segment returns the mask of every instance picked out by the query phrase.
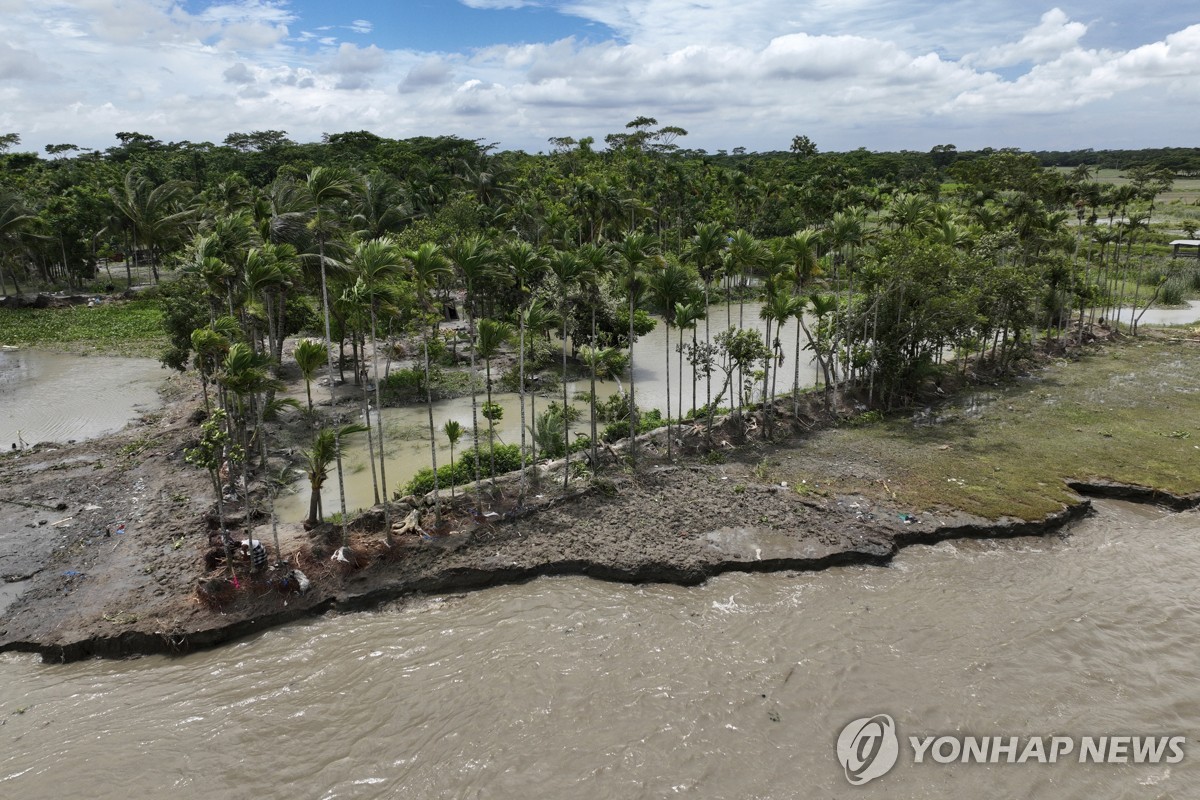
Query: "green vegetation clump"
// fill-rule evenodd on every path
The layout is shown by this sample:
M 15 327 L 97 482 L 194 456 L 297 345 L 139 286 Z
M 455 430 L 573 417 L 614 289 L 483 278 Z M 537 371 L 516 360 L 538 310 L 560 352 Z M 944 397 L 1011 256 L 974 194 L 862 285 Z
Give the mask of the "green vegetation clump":
M 448 464 L 438 467 L 438 488 L 447 489 L 452 485 L 461 485 L 470 483 L 475 480 L 477 461 L 479 468 L 479 475 L 485 479 L 490 476 L 492 455 L 494 454 L 497 475 L 519 470 L 521 465 L 520 447 L 516 445 L 497 445 L 490 451 L 482 447 L 478 450 L 472 448 L 460 454 L 453 465 Z M 434 486 L 433 472 L 432 468 L 424 468 L 402 487 L 402 494 L 421 496 L 433 490 Z
M 60 308 L 44 308 L 0 309 L 0 344 L 41 347 L 69 346 L 73 348 L 108 354 L 153 356 L 161 350 L 165 337 L 162 325 L 163 313 L 156 301 L 139 299 L 127 302 L 106 302 L 91 308 L 83 305 Z

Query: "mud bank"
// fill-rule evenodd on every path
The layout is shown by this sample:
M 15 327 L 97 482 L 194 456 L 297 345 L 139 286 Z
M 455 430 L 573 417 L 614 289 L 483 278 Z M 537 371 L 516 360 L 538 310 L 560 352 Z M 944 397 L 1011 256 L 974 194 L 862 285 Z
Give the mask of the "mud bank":
M 154 653 L 179 654 L 212 647 L 311 615 L 365 610 L 417 593 L 451 593 L 550 576 L 575 575 L 633 584 L 655 582 L 694 585 L 725 572 L 813 571 L 846 564 L 886 565 L 902 547 L 951 539 L 1025 536 L 1052 533 L 1087 514 L 1091 505 L 1085 498 L 1039 521 L 973 519 L 962 515 L 911 515 L 857 498 L 811 500 L 785 488 L 744 482 L 745 464 L 734 463 L 708 467 L 659 467 L 571 493 L 518 520 L 430 538 L 406 537 L 384 553 L 379 533 L 357 532 L 354 546 L 361 551 L 373 545 L 376 556 L 366 568 L 351 571 L 331 564 L 306 594 L 283 594 L 266 581 L 243 586 L 243 595 L 222 612 L 205 609 L 194 597 L 195 568 L 181 572 L 159 604 L 141 594 L 142 605 L 127 611 L 77 608 L 69 615 L 44 596 L 30 598 L 0 633 L 0 650 L 39 653 L 46 662 L 67 662 L 93 657 L 115 658 Z M 309 574 L 322 569 L 328 548 L 319 542 L 307 550 Z M 321 553 L 320 565 L 311 554 Z

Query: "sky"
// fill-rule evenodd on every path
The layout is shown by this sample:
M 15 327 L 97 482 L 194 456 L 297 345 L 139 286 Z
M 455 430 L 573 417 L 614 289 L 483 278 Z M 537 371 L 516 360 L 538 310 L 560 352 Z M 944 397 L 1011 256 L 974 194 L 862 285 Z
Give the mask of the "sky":
M 364 129 L 391 138 L 450 134 L 529 152 L 547 151 L 550 137 L 602 138 L 642 114 L 690 132 L 678 145 L 709 150 L 787 150 L 794 135 L 807 135 L 822 151 L 927 149 L 942 143 L 965 149 L 1016 147 L 1028 150 L 1200 146 L 1200 11 L 1176 0 L 1060 2 L 1013 0 L 336 0 L 0 0 L 0 133 L 18 133 L 22 152 L 65 143 L 100 149 L 115 146 L 117 131 L 137 131 L 165 141 L 221 142 L 231 132 L 282 129 L 296 142 L 320 141 L 322 134 Z

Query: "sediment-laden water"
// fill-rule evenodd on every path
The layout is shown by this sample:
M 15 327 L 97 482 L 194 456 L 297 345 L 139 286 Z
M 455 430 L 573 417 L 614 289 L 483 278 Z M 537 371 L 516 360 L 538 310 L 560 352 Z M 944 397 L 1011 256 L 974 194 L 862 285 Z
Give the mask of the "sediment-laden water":
M 224 649 L 182 657 L 46 666 L 24 656 L 0 656 L 0 794 L 6 797 L 632 798 L 967 797 L 1183 797 L 1195 793 L 1200 752 L 1200 592 L 1200 516 L 1108 502 L 1066 537 L 957 542 L 905 550 L 890 568 L 852 567 L 811 574 L 728 575 L 697 588 L 616 585 L 576 578 L 550 579 L 447 598 L 423 598 L 371 613 L 326 617 L 268 632 Z M 893 715 L 901 733 L 1048 736 L 1184 734 L 1188 757 L 1179 764 L 914 764 L 905 749 L 891 773 L 862 787 L 849 786 L 833 751 L 838 733 L 849 720 L 880 713 Z
M 0 350 L 0 444 L 5 450 L 39 443 L 89 439 L 119 430 L 142 412 L 161 404 L 157 391 L 165 375 L 160 364 L 153 359 L 64 355 L 29 349 Z

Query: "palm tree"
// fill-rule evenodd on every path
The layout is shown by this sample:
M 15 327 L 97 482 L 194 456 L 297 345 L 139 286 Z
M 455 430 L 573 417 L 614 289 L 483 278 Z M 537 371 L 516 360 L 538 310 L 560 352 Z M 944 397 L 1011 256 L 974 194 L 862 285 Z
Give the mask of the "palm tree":
M 476 235 L 458 239 L 447 248 L 446 255 L 449 261 L 462 277 L 466 290 L 465 308 L 471 333 L 470 364 L 470 373 L 472 377 L 472 417 L 474 448 L 479 453 L 478 405 L 474 378 L 476 374 L 476 336 L 475 323 L 479 301 L 478 292 L 486 279 L 497 271 L 496 256 L 489 243 L 484 237 Z M 479 459 L 475 458 L 476 511 L 482 513 L 481 497 L 482 491 Z
M 335 203 L 351 196 L 354 184 L 350 174 L 338 168 L 316 167 L 308 175 L 301 185 L 303 199 L 311 215 L 318 247 L 318 258 L 329 384 L 332 409 L 337 403 L 332 356 L 332 344 L 326 256 L 325 250 L 327 234 L 325 225 L 326 215 L 332 211 Z M 344 479 L 341 460 L 340 429 L 335 427 L 332 452 L 337 467 L 343 543 L 347 538 Z
M 374 170 L 364 178 L 360 191 L 354 198 L 353 206 L 354 212 L 350 219 L 355 235 L 365 240 L 377 239 L 401 232 L 413 218 L 414 213 L 402 186 L 393 176 Z
M 193 330 L 191 337 L 191 345 L 195 355 L 194 363 L 202 383 L 202 389 L 206 411 L 211 411 L 211 407 L 208 389 L 209 382 L 213 380 L 229 346 L 228 339 L 211 328 L 206 327 Z
M 391 521 L 387 492 L 385 446 L 377 352 L 377 315 L 381 302 L 391 299 L 395 293 L 389 281 L 401 273 L 404 265 L 403 256 L 393 240 L 389 236 L 358 243 L 347 265 L 365 285 L 364 299 L 368 302 L 370 315 L 372 378 L 375 391 L 375 404 L 381 416 L 378 425 L 379 473 L 384 495 L 384 508 L 385 528 L 390 541 Z
M 441 515 L 437 467 L 437 453 L 430 371 L 429 336 L 438 328 L 438 318 L 433 309 L 432 289 L 443 279 L 451 274 L 450 261 L 435 243 L 424 243 L 415 250 L 408 251 L 405 256 L 415 290 L 417 317 L 417 324 L 422 333 L 424 378 L 434 486 L 435 525 L 440 527 Z M 474 374 L 472 370 L 471 381 L 474 387 Z
M 250 445 L 248 435 L 248 423 L 252 416 L 258 417 L 255 436 L 265 436 L 261 420 L 264 399 L 258 396 L 282 388 L 282 383 L 270 377 L 268 370 L 269 358 L 253 352 L 250 346 L 242 342 L 235 342 L 229 346 L 217 378 L 222 387 L 235 397 L 235 411 L 233 418 L 237 432 L 237 441 L 240 446 L 243 471 L 247 533 L 250 538 L 251 510 L 250 477 Z M 276 540 L 276 554 L 280 550 Z
M 694 298 L 684 302 L 675 303 L 674 315 L 675 325 L 681 332 L 680 342 L 677 348 L 679 355 L 679 382 L 678 419 L 683 420 L 683 379 L 684 345 L 682 339 L 682 332 L 688 329 L 692 330 L 692 348 L 696 349 L 698 321 L 702 318 L 707 319 L 706 310 L 702 303 L 702 298 Z M 692 390 L 692 414 L 695 415 L 697 404 L 696 390 L 697 386 L 695 373 L 693 369 Z
M 581 276 L 581 283 L 586 292 L 586 300 L 590 310 L 591 321 L 589 343 L 593 349 L 598 347 L 597 312 L 603 301 L 601 293 L 603 278 L 612 272 L 612 250 L 603 244 L 587 243 L 575 252 L 586 266 L 586 270 Z M 593 470 L 598 468 L 597 400 L 596 393 L 597 365 L 595 359 L 589 360 L 590 386 L 590 437 L 591 461 Z
M 334 427 L 322 428 L 315 436 L 312 448 L 302 452 L 304 457 L 305 472 L 310 482 L 310 494 L 309 515 L 305 522 L 306 528 L 312 528 L 324 521 L 321 493 L 328 476 L 328 468 L 339 456 L 337 451 L 342 440 L 349 434 L 366 431 L 366 426 L 356 423 Z M 343 545 L 345 542 L 345 530 L 343 526 Z
M 842 335 L 844 348 L 844 359 L 842 367 L 842 377 L 847 380 L 851 379 L 850 369 L 853 338 L 850 328 L 850 313 L 853 296 L 855 254 L 867 242 L 866 221 L 866 211 L 858 206 L 834 214 L 827 231 L 827 243 L 845 265 L 846 275 L 845 285 L 846 299 L 841 312 Z M 835 284 L 840 282 L 835 272 Z M 840 262 L 835 259 L 835 266 Z
M 819 274 L 819 264 L 816 253 L 816 247 L 820 237 L 820 232 L 813 228 L 804 228 L 783 242 L 783 248 L 792 261 L 788 277 L 792 284 L 793 295 L 800 298 L 809 282 Z M 794 310 L 798 321 L 795 340 L 793 399 L 793 416 L 799 416 L 799 399 L 800 339 L 803 326 L 803 313 L 806 303 L 802 300 L 798 300 L 798 307 Z
M 170 241 L 181 236 L 184 229 L 194 219 L 195 213 L 192 207 L 186 204 L 187 185 L 179 181 L 170 181 L 156 184 L 132 168 L 126 173 L 121 188 L 110 188 L 109 195 L 135 245 L 143 245 L 150 250 L 152 275 L 155 283 L 159 280 L 157 264 L 161 250 Z
M 315 338 L 303 338 L 297 344 L 293 356 L 305 380 L 309 414 L 313 413 L 313 403 L 311 391 L 311 383 L 316 372 L 322 364 L 326 363 L 328 356 L 328 349 L 325 343 Z
M 520 471 L 518 497 L 518 507 L 524 507 L 526 472 L 526 408 L 525 397 L 526 389 L 525 372 L 526 350 L 525 346 L 526 326 L 526 296 L 529 292 L 529 286 L 539 276 L 546 266 L 545 258 L 540 251 L 524 240 L 517 240 L 506 244 L 502 252 L 503 258 L 515 279 L 520 298 L 517 311 L 518 325 L 518 375 L 520 406 Z
M 539 298 L 531 302 L 521 314 L 521 323 L 530 336 L 547 336 L 549 330 L 557 325 L 557 316 L 552 310 L 547 308 L 544 302 Z M 536 465 L 538 457 L 537 440 L 535 436 L 530 438 L 532 463 Z M 530 394 L 530 419 L 536 419 L 536 391 Z M 538 473 L 535 468 L 533 475 L 536 482 Z M 521 420 L 525 419 L 524 412 Z
M 455 496 L 455 477 L 454 479 L 455 448 L 461 437 L 463 430 L 461 424 L 455 420 L 447 420 L 443 426 L 443 430 L 449 442 L 450 448 L 451 486 L 452 502 Z
M 766 252 L 764 245 L 747 231 L 739 229 L 729 238 L 728 247 L 728 254 L 729 266 L 731 275 L 737 275 L 739 284 L 739 328 L 744 327 L 744 292 L 740 290 L 745 282 L 747 273 L 752 271 L 759 266 Z
M 835 356 L 831 347 L 828 354 L 822 353 L 820 338 L 820 332 L 824 324 L 825 317 L 837 313 L 838 301 L 834 295 L 826 295 L 812 294 L 808 301 L 817 322 L 818 335 L 814 337 L 804 321 L 803 313 L 797 318 L 800 326 L 813 350 L 819 366 L 824 376 L 826 408 L 831 408 L 831 395 L 833 379 L 832 362 Z
M 485 360 L 485 382 L 488 408 L 493 407 L 492 398 L 492 383 L 490 369 L 491 361 L 501 347 L 512 339 L 514 331 L 510 323 L 486 318 L 479 321 L 478 336 L 475 346 L 478 355 Z M 488 439 L 491 463 L 491 481 L 493 492 L 495 489 L 495 479 L 494 426 L 489 418 Z
M 764 424 L 766 436 L 771 437 L 771 415 L 773 410 L 778 369 L 782 362 L 782 349 L 779 342 L 779 332 L 789 318 L 802 314 L 804 304 L 796 296 L 783 291 L 781 275 L 768 280 L 766 301 L 760 310 L 760 317 L 766 321 L 766 343 L 774 355 L 774 359 L 768 359 L 763 379 Z M 771 336 L 771 322 L 776 323 L 776 332 L 773 340 Z M 770 369 L 771 360 L 776 362 L 776 370 Z M 771 382 L 767 384 L 770 376 Z
M 622 277 L 628 300 L 629 324 L 628 343 L 630 358 L 629 428 L 630 432 L 630 458 L 636 460 L 636 440 L 638 420 L 635 392 L 634 360 L 635 318 L 636 309 L 647 287 L 645 277 L 642 271 L 644 266 L 652 257 L 654 246 L 653 238 L 647 234 L 634 231 L 628 233 L 613 249 L 622 262 Z
M 663 316 L 666 327 L 664 352 L 665 362 L 667 436 L 667 458 L 671 459 L 672 447 L 671 424 L 671 403 L 669 357 L 670 351 L 670 329 L 675 323 L 676 306 L 687 297 L 693 288 L 691 274 L 676 260 L 670 257 L 662 266 L 651 274 L 649 281 L 650 296 L 655 310 Z M 682 395 L 682 384 L 678 389 Z
M 567 487 L 570 474 L 570 427 L 568 418 L 567 375 L 567 324 L 570 316 L 568 312 L 571 292 L 581 281 L 586 282 L 588 266 L 576 253 L 569 251 L 556 251 L 552 256 L 549 263 L 549 270 L 554 275 L 558 285 L 560 307 L 559 312 L 562 324 L 561 335 L 561 345 L 562 367 L 561 375 L 563 406 L 563 429 L 565 462 L 564 463 L 564 491 Z

